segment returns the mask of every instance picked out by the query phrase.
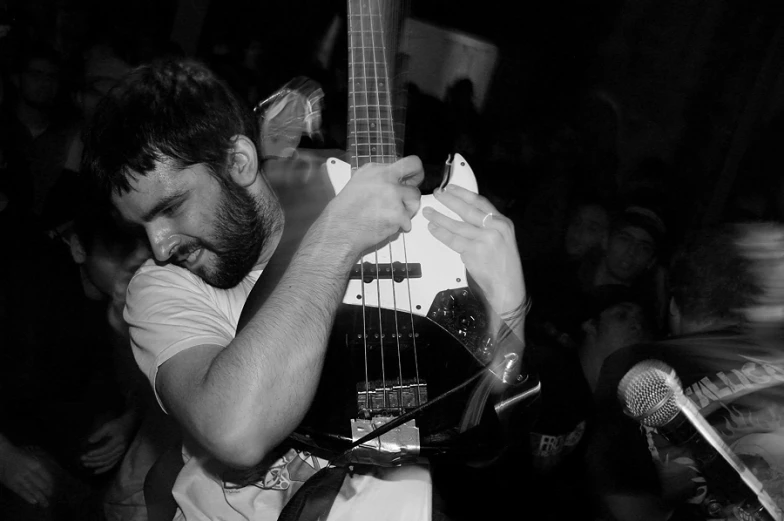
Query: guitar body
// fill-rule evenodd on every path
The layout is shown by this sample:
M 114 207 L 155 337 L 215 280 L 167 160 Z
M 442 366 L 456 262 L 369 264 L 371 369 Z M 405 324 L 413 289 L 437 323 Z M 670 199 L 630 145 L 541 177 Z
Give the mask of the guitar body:
M 318 391 L 309 413 L 292 438 L 301 448 L 326 458 L 342 453 L 359 437 L 378 426 L 377 420 L 395 417 L 459 386 L 470 376 L 485 370 L 494 353 L 483 306 L 474 296 L 468 286 L 466 271 L 459 255 L 431 235 L 421 209 L 430 206 L 455 218 L 459 218 L 430 195 L 424 195 L 410 232 L 400 234 L 377 250 L 364 255 L 358 264 L 366 266 L 365 273 L 349 280 L 342 304 L 336 317 Z M 472 387 L 454 394 L 391 435 L 384 436 L 360 456 L 367 464 L 394 465 L 442 455 L 458 456 L 462 459 L 488 459 L 499 450 L 500 439 L 492 435 L 494 416 L 470 433 L 461 433 L 459 427 Z M 457 154 L 452 165 L 449 182 L 473 191 L 477 189 L 473 173 L 465 160 Z M 328 175 L 333 188 L 338 194 L 350 177 L 351 167 L 335 158 L 327 160 Z M 404 269 L 388 277 L 378 276 L 375 266 L 393 266 L 397 263 L 416 267 L 416 276 L 406 276 Z
M 306 417 L 289 439 L 293 445 L 331 461 L 351 449 L 351 461 L 374 465 L 397 465 L 445 456 L 464 461 L 487 461 L 497 456 L 504 442 L 494 404 L 488 398 L 488 382 L 498 383 L 499 375 L 487 367 L 507 350 L 495 344 L 484 306 L 471 290 L 466 269 L 459 255 L 431 235 L 421 209 L 429 206 L 454 219 L 460 218 L 429 194 L 423 196 L 409 232 L 399 233 L 373 251 L 365 252 L 351 271 L 343 301 L 336 315 L 317 392 Z M 325 195 L 339 195 L 357 169 L 368 163 L 391 163 L 399 158 L 386 61 L 385 15 L 379 10 L 392 4 L 348 0 L 350 48 L 348 164 L 336 158 L 326 159 L 326 176 L 320 175 L 290 196 L 281 198 L 286 214 L 286 226 L 278 248 L 248 297 L 237 329 L 241 329 L 260 307 L 282 277 L 303 236 L 326 203 Z M 476 179 L 466 160 L 457 154 L 446 166 L 442 186 L 452 184 L 477 193 Z M 519 386 L 520 397 L 538 393 L 538 382 L 531 380 L 530 386 Z

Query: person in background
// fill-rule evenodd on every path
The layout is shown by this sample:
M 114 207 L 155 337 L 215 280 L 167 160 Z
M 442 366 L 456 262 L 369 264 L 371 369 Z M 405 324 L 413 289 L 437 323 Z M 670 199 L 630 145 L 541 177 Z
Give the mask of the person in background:
M 29 206 L 26 210 L 41 227 L 46 227 L 44 216 L 47 200 L 61 173 L 66 162 L 75 121 L 73 109 L 63 93 L 63 66 L 58 54 L 45 45 L 31 44 L 23 49 L 10 76 L 13 89 L 10 93 L 5 119 L 8 123 L 8 147 L 22 154 L 25 168 L 16 172 L 30 175 L 31 196 Z
M 139 417 L 133 390 L 121 380 L 123 375 L 134 374 L 133 365 L 122 364 L 110 298 L 147 255 L 136 239 L 125 237 L 106 214 L 89 212 L 63 243 L 50 239 L 25 220 L 2 222 L 12 228 L 9 232 L 18 238 L 19 255 L 3 257 L 1 292 L 6 305 L 0 306 L 0 343 L 2 355 L 0 386 L 0 508 L 6 519 L 102 519 L 101 499 L 138 426 Z
M 731 224 L 693 232 L 675 253 L 671 267 L 670 338 L 623 348 L 607 358 L 601 372 L 596 391 L 599 418 L 590 442 L 591 480 L 608 513 L 617 520 L 668 519 L 748 518 L 756 498 L 731 468 L 722 466 L 721 456 L 708 461 L 693 442 L 680 442 L 666 430 L 643 426 L 625 414 L 618 397 L 625 398 L 618 384 L 635 364 L 651 359 L 671 367 L 685 394 L 722 439 L 754 472 L 780 509 L 784 505 L 781 484 L 784 475 L 783 442 L 784 376 L 781 336 L 784 301 L 782 289 L 784 230 L 778 223 Z M 637 416 L 648 411 L 630 411 Z

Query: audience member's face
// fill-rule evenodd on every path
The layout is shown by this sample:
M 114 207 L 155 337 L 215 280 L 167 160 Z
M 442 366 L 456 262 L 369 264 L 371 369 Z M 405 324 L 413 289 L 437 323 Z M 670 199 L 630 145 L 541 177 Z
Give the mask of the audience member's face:
M 20 73 L 19 78 L 19 93 L 22 98 L 27 104 L 36 108 L 44 109 L 52 106 L 58 93 L 59 83 L 59 69 L 57 65 L 44 59 L 32 59 L 27 68 Z
M 565 250 L 570 257 L 581 257 L 593 249 L 602 246 L 607 239 L 609 227 L 609 217 L 605 209 L 597 205 L 587 205 L 578 209 L 573 216 L 568 225 L 565 238 Z
M 605 260 L 608 271 L 616 278 L 625 283 L 632 284 L 655 260 L 655 242 L 649 233 L 643 229 L 632 226 L 628 226 L 620 229 L 611 234 L 608 244 Z
M 139 240 L 135 247 L 130 248 L 107 244 L 97 239 L 91 251 L 86 257 L 84 264 L 85 271 L 92 284 L 104 295 L 111 296 L 118 294 L 123 294 L 134 273 L 151 255 L 145 243 Z
M 203 164 L 177 171 L 160 163 L 154 171 L 145 176 L 139 175 L 132 179 L 130 192 L 113 198 L 115 205 L 127 221 L 144 227 L 154 256 L 161 263 L 171 262 L 192 272 L 214 287 L 227 288 L 235 286 L 246 276 L 258 261 L 264 241 L 270 234 L 274 224 L 267 206 L 258 203 L 246 189 L 230 181 L 224 186 L 211 176 Z
M 602 312 L 597 320 L 588 321 L 584 324 L 585 338 L 583 348 L 604 356 L 608 356 L 621 348 L 644 341 L 643 316 L 642 308 L 636 303 L 625 302 L 609 307 Z

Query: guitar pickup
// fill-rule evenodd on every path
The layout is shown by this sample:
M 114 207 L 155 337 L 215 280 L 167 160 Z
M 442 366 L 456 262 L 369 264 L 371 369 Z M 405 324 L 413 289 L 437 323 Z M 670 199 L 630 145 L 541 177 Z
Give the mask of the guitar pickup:
M 399 262 L 375 264 L 369 262 L 357 263 L 352 269 L 350 273 L 350 279 L 361 280 L 367 284 L 377 279 L 385 280 L 392 279 L 396 282 L 401 282 L 406 279 L 421 278 L 422 276 L 421 264 L 417 263 L 405 263 Z

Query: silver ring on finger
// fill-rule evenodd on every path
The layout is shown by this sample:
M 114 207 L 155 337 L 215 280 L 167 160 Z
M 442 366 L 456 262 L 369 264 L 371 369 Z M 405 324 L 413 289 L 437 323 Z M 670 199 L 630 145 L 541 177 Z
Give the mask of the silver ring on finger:
M 483 229 L 484 227 L 485 229 L 488 218 L 492 219 L 493 217 L 493 213 L 491 212 L 489 213 L 487 213 L 482 220 L 481 225 Z

